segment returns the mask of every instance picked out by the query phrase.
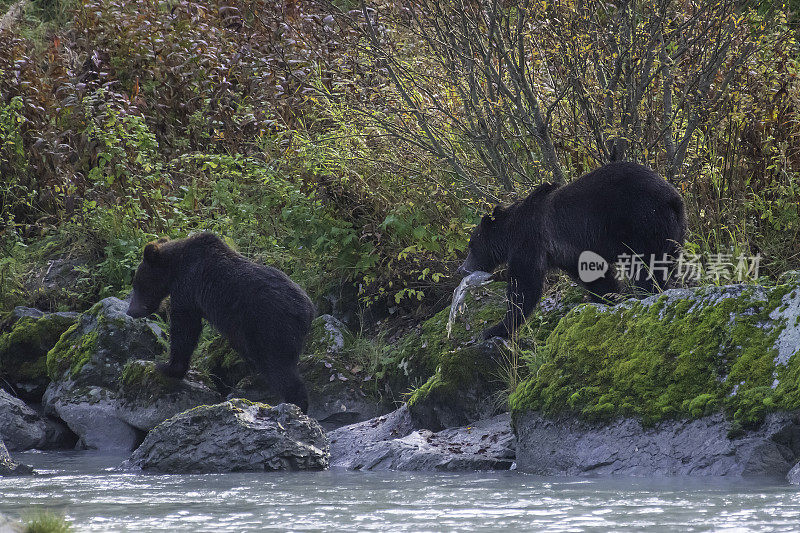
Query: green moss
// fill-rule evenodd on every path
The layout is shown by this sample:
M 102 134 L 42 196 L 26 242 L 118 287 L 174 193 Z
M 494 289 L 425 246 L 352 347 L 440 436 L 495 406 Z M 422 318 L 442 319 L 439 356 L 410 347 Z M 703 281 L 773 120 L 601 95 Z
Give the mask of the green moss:
M 475 346 L 466 346 L 440 354 L 439 363 L 433 375 L 420 387 L 414 390 L 408 398 L 409 408 L 413 408 L 416 404 L 424 401 L 445 402 L 455 401 L 476 379 L 488 379 L 491 372 L 496 366 L 491 359 L 480 353 Z
M 709 301 L 712 289 L 697 289 L 695 297 L 668 301 L 664 295 L 649 307 L 635 301 L 613 308 L 599 308 L 593 305 L 578 306 L 562 319 L 541 349 L 544 359 L 536 374 L 521 383 L 510 399 L 513 414 L 535 409 L 549 414 L 572 412 L 589 419 L 603 419 L 619 415 L 641 417 L 646 424 L 670 417 L 698 417 L 723 407 L 735 419 L 748 424 L 760 420 L 767 411 L 779 408 L 794 409 L 800 407 L 797 391 L 800 357 L 796 353 L 786 367 L 776 368 L 774 343 L 786 324 L 770 321 L 769 314 L 780 305 L 781 299 L 792 287 L 785 285 L 767 290 L 767 301 L 756 296 L 751 288 L 735 296 Z M 770 388 L 777 377 L 780 384 L 776 389 Z
M 157 396 L 164 392 L 172 389 L 175 381 L 165 376 L 155 368 L 155 362 L 147 361 L 130 361 L 126 363 L 120 376 L 121 393 L 135 396 L 146 390 L 150 396 Z
M 45 378 L 47 374 L 46 365 L 46 356 L 49 350 L 56 344 L 63 332 L 76 322 L 76 318 L 59 315 L 46 315 L 39 318 L 23 317 L 13 324 L 10 330 L 0 336 L 0 375 L 10 381 L 30 381 Z
M 56 379 L 69 369 L 71 376 L 76 376 L 83 366 L 89 361 L 96 351 L 98 334 L 96 330 L 90 332 L 83 335 L 78 335 L 79 324 L 74 324 L 62 334 L 58 342 L 47 354 L 47 372 L 50 379 Z
M 450 308 L 446 308 L 424 322 L 419 329 L 403 336 L 382 356 L 376 372 L 380 390 L 389 390 L 395 400 L 409 394 L 408 399 L 411 404 L 433 398 L 444 401 L 461 391 L 465 385 L 475 380 L 498 381 L 497 362 L 489 360 L 487 354 L 478 352 L 477 347 L 482 340 L 483 331 L 503 318 L 506 311 L 506 283 L 496 282 L 472 291 L 465 298 L 465 312 L 455 319 L 449 339 L 447 335 L 447 325 Z M 522 354 L 533 353 L 535 347 L 544 342 L 570 306 L 584 297 L 584 292 L 569 284 L 560 290 L 562 305 L 545 312 L 538 306 L 519 330 L 515 344 Z
M 328 322 L 325 317 L 317 317 L 312 323 L 305 349 L 305 353 L 319 354 L 323 355 L 328 353 L 331 348 L 336 348 L 337 353 L 346 353 L 350 351 L 355 337 L 349 331 L 343 324 L 332 324 L 341 335 L 341 346 L 335 346 L 337 339 L 337 333 L 328 328 Z

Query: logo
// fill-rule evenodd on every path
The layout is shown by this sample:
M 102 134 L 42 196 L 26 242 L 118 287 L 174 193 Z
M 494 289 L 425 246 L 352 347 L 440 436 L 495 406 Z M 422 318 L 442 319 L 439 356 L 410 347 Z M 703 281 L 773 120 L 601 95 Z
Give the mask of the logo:
M 609 267 L 607 261 L 602 257 L 596 253 L 587 250 L 582 252 L 579 257 L 578 271 L 580 280 L 585 283 L 590 283 L 604 276 Z

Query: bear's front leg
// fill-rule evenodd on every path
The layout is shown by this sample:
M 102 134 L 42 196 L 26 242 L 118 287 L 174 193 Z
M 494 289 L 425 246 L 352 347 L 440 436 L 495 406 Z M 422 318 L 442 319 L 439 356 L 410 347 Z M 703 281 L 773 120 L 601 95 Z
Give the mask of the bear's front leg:
M 202 327 L 202 321 L 199 313 L 192 312 L 173 308 L 170 315 L 170 359 L 167 364 L 159 363 L 156 368 L 166 376 L 177 379 L 182 378 L 188 370 L 191 358 L 198 341 Z
M 492 337 L 510 338 L 533 309 L 541 295 L 544 279 L 544 269 L 537 269 L 527 272 L 518 264 L 509 262 L 509 279 L 507 293 L 508 307 L 504 319 L 499 323 L 484 331 L 483 338 L 488 339 Z

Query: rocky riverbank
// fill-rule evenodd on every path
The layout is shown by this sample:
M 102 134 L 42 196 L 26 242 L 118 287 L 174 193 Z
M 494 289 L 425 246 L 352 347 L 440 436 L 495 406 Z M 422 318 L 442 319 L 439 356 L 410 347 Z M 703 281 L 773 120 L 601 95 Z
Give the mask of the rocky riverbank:
M 464 471 L 510 469 L 545 475 L 643 475 L 782 476 L 800 483 L 800 355 L 800 279 L 792 273 L 778 286 L 741 285 L 672 290 L 643 300 L 627 300 L 615 306 L 581 304 L 580 292 L 544 301 L 513 342 L 480 339 L 480 331 L 503 313 L 502 285 L 483 286 L 468 297 L 465 314 L 458 319 L 447 338 L 447 309 L 388 343 L 366 347 L 380 353 L 367 365 L 364 341 L 328 314 L 317 318 L 300 368 L 311 392 L 309 418 L 290 406 L 269 407 L 271 392 L 219 337 L 202 343 L 185 380 L 167 380 L 154 370 L 154 362 L 166 359 L 168 342 L 162 323 L 125 316 L 125 302 L 109 297 L 82 314 L 48 314 L 20 307 L 4 319 L 0 336 L 0 366 L 6 391 L 0 391 L 0 435 L 10 451 L 72 447 L 135 451 L 125 468 L 180 472 L 339 468 L 370 470 Z M 5 454 L 6 475 L 28 472 Z M 523 378 L 514 390 L 508 389 L 513 375 Z

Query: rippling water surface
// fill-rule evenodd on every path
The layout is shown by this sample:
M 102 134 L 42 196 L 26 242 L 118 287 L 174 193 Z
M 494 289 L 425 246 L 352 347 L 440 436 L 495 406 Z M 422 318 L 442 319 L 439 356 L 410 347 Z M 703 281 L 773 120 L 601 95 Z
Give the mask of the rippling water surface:
M 521 531 L 528 530 L 575 531 L 800 531 L 800 489 L 775 480 L 750 481 L 717 479 L 573 479 L 537 477 L 512 472 L 455 474 L 328 472 L 170 476 L 121 473 L 110 470 L 124 459 L 82 452 L 28 452 L 14 457 L 36 468 L 42 476 L 0 479 L 0 513 L 20 516 L 42 508 L 62 512 L 78 531 L 256 531 L 264 529 L 334 531 Z

